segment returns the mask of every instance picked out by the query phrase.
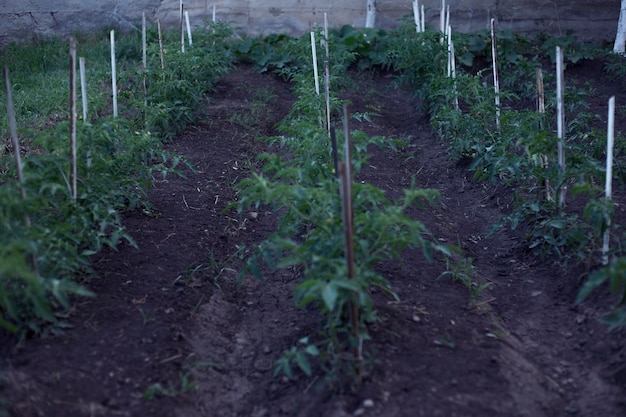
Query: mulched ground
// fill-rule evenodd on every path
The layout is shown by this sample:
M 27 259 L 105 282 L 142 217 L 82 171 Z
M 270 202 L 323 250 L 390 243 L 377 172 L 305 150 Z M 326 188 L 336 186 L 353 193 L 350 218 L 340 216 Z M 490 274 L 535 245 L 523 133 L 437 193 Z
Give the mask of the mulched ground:
M 410 139 L 408 147 L 396 153 L 372 149 L 372 159 L 357 180 L 373 183 L 394 198 L 415 178 L 419 187 L 439 189 L 442 198 L 435 208 L 411 210 L 441 242 L 458 245 L 474 260 L 475 279 L 493 284 L 472 304 L 467 289 L 449 278 L 436 279 L 447 268 L 442 258 L 428 264 L 418 250 L 405 252 L 402 262 L 383 263 L 378 270 L 389 279 L 401 298 L 399 302 L 375 293 L 379 322 L 370 327 L 372 339 L 365 344 L 369 369 L 360 388 L 354 391 L 344 377 L 329 378 L 319 371 L 310 379 L 298 374 L 294 380 L 272 376 L 273 364 L 281 353 L 315 328 L 318 318 L 313 312 L 295 309 L 290 295 L 298 277 L 289 271 L 267 272 L 262 282 L 250 277 L 237 287 L 237 245 L 259 242 L 272 231 L 279 214 L 264 209 L 239 215 L 226 206 L 237 197 L 231 186 L 246 175 L 245 166 L 265 145 L 254 140 L 254 136 L 275 134 L 274 124 L 284 117 L 294 99 L 288 84 L 273 76 L 259 74 L 242 66 L 217 84 L 201 122 L 167 146 L 187 159 L 196 167 L 183 178 L 170 176 L 149 192 L 153 213 L 128 212 L 124 222 L 140 248 L 126 245 L 93 258 L 99 277 L 87 284 L 98 297 L 77 300 L 68 321 L 74 326 L 60 335 L 32 339 L 20 344 L 4 335 L 0 349 L 0 370 L 6 378 L 0 392 L 10 416 L 252 416 L 512 416 L 595 416 L 616 417 L 626 415 L 625 330 L 610 333 L 597 321 L 609 297 L 600 293 L 581 307 L 572 306 L 584 269 L 576 264 L 562 269 L 552 259 L 542 260 L 528 254 L 522 233 L 506 231 L 487 237 L 487 229 L 506 212 L 509 193 L 504 187 L 473 182 L 471 173 L 449 161 L 445 145 L 431 132 L 427 117 L 415 110 L 418 104 L 407 91 L 393 89 L 393 78 L 383 74 L 354 74 L 356 88 L 342 92 L 342 97 L 352 99 L 352 111 L 377 111 L 381 116 L 353 126 L 373 135 Z M 626 92 L 620 85 L 599 86 L 589 102 L 605 120 L 607 96 L 617 93 L 621 104 Z M 600 64 L 586 63 L 568 69 L 568 76 L 579 81 L 605 79 Z M 262 111 L 253 106 L 260 98 L 266 101 Z M 624 219 L 624 205 L 617 206 L 618 219 Z M 615 193 L 624 195 L 624 186 L 616 186 Z

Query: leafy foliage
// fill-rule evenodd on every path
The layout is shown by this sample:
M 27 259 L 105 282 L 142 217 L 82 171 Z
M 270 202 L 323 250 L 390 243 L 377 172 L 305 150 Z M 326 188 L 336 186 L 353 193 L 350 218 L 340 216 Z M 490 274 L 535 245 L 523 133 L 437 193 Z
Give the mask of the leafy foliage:
M 355 183 L 353 187 L 355 278 L 349 279 L 345 257 L 342 211 L 339 190 L 328 132 L 319 120 L 323 110 L 323 103 L 313 89 L 309 78 L 296 73 L 292 78 L 298 98 L 287 118 L 278 127 L 284 135 L 266 139 L 275 151 L 259 155 L 260 170 L 238 184 L 238 201 L 234 204 L 240 212 L 263 205 L 276 212 L 282 213 L 277 231 L 259 244 L 244 249 L 246 267 L 241 276 L 249 271 L 261 277 L 262 263 L 273 269 L 291 268 L 301 272 L 301 280 L 295 289 L 294 300 L 300 308 L 310 307 L 318 310 L 324 318 L 322 340 L 311 344 L 312 335 L 303 339 L 283 355 L 276 365 L 275 372 L 292 376 L 294 362 L 307 376 L 311 371 L 310 359 L 319 355 L 331 373 L 346 365 L 344 351 L 356 348 L 367 336 L 367 324 L 377 319 L 369 291 L 374 286 L 395 298 L 392 283 L 376 272 L 375 266 L 381 261 L 396 258 L 407 248 L 420 248 L 427 259 L 431 259 L 434 251 L 448 253 L 446 249 L 435 242 L 421 222 L 408 216 L 405 210 L 414 205 L 434 203 L 438 195 L 435 190 L 407 189 L 399 201 L 388 201 L 383 191 L 369 184 Z M 361 132 L 352 132 L 352 162 L 356 175 L 367 162 L 369 146 L 391 146 L 391 140 L 379 137 L 371 138 Z M 357 306 L 360 320 L 355 330 L 349 318 L 350 306 Z M 332 107 L 336 113 L 342 102 L 331 97 Z M 346 150 L 339 149 L 339 159 Z
M 92 275 L 88 257 L 107 247 L 115 249 L 123 242 L 135 244 L 123 227 L 120 213 L 127 210 L 151 210 L 144 196 L 156 175 L 180 174 L 179 165 L 186 163 L 178 156 L 163 150 L 161 141 L 171 138 L 193 120 L 202 98 L 215 79 L 228 70 L 231 57 L 225 41 L 232 33 L 226 25 L 212 25 L 194 38 L 196 46 L 185 53 L 173 53 L 165 69 L 155 65 L 143 72 L 137 69 L 141 58 L 141 48 L 135 35 L 118 39 L 120 55 L 121 118 L 100 117 L 79 124 L 77 128 L 78 194 L 76 200 L 70 199 L 68 150 L 69 126 L 66 115 L 56 116 L 57 107 L 45 108 L 39 115 L 56 118 L 43 131 L 37 123 L 20 131 L 22 144 L 28 152 L 23 159 L 24 183 L 19 185 L 12 154 L 4 153 L 0 156 L 0 239 L 0 326 L 19 335 L 61 329 L 65 312 L 70 309 L 72 297 L 94 295 L 81 285 Z M 26 71 L 33 78 L 47 79 L 51 70 L 68 74 L 66 54 L 55 40 L 48 47 L 38 44 L 40 56 L 32 56 L 29 47 L 11 48 L 9 65 L 22 66 L 22 58 L 34 64 Z M 54 98 L 66 93 L 67 80 L 49 87 L 45 93 Z M 95 40 L 83 39 L 101 53 L 93 59 L 108 62 L 108 50 Z M 89 78 L 90 85 L 103 86 L 109 74 L 102 72 L 99 79 Z M 29 101 L 16 101 L 17 114 L 28 112 Z M 142 76 L 146 77 L 149 94 L 144 98 Z M 21 97 L 19 83 L 16 96 Z
M 618 257 L 613 259 L 609 266 L 604 268 L 599 269 L 591 273 L 588 279 L 581 289 L 576 300 L 576 304 L 579 304 L 586 300 L 596 289 L 608 283 L 611 294 L 615 295 L 617 299 L 616 303 L 611 312 L 603 318 L 603 321 L 608 324 L 611 329 L 626 326 L 626 258 L 622 257 Z

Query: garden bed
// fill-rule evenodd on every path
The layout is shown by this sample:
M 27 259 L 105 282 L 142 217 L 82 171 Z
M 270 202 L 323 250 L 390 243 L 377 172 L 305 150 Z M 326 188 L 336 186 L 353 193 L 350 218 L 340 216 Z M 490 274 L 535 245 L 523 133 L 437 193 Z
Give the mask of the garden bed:
M 166 34 L 166 47 L 155 49 L 157 33 L 152 30 L 150 60 L 138 70 L 138 39 L 133 35 L 121 41 L 121 117 L 110 119 L 106 83 L 96 77 L 96 117 L 79 125 L 79 183 L 65 191 L 67 157 L 64 140 L 68 126 L 53 99 L 40 107 L 46 122 L 25 110 L 37 107 L 26 87 L 39 77 L 22 69 L 41 65 L 56 83 L 63 84 L 66 62 L 59 51 L 18 63 L 25 75 L 16 85 L 21 121 L 36 127 L 27 137 L 25 180 L 14 169 L 10 146 L 3 146 L 0 186 L 4 201 L 0 261 L 0 413 L 18 416 L 112 415 L 335 416 L 490 416 L 621 415 L 625 412 L 624 323 L 624 222 L 623 103 L 626 91 L 618 76 L 626 67 L 621 59 L 576 43 L 572 38 L 542 39 L 536 45 L 507 32 L 500 35 L 502 94 L 492 91 L 486 33 L 454 36 L 458 59 L 482 72 L 460 70 L 457 79 L 441 71 L 449 55 L 437 32 L 417 32 L 409 23 L 391 33 L 345 27 L 330 33 L 330 59 L 322 43 L 315 58 L 330 60 L 329 126 L 341 131 L 342 115 L 351 114 L 352 154 L 345 165 L 346 147 L 326 129 L 324 94 L 314 94 L 308 39 L 273 35 L 263 39 L 234 39 L 227 25 L 208 22 L 185 53 L 178 34 Z M 555 43 L 566 47 L 566 169 L 558 167 L 552 51 Z M 607 100 L 613 94 L 618 99 L 613 202 L 602 198 Z M 536 66 L 544 67 L 547 116 L 534 111 Z M 601 243 L 609 219 L 612 266 L 602 269 Z M 95 54 L 103 45 L 82 48 Z M 100 77 L 105 69 L 94 69 L 90 75 Z
M 403 252 L 403 262 L 385 262 L 376 269 L 392 283 L 401 300 L 373 293 L 379 320 L 370 327 L 372 341 L 365 341 L 367 370 L 357 390 L 345 375 L 329 375 L 315 367 L 312 378 L 296 372 L 294 378 L 273 377 L 274 364 L 283 352 L 314 328 L 319 319 L 310 312 L 298 310 L 291 299 L 298 271 L 267 272 L 262 282 L 248 277 L 238 289 L 235 272 L 225 268 L 237 245 L 258 242 L 271 233 L 280 215 L 264 208 L 240 216 L 226 205 L 237 197 L 231 186 L 245 173 L 245 163 L 263 149 L 253 136 L 275 134 L 273 126 L 287 114 L 293 100 L 290 85 L 271 75 L 262 75 L 242 66 L 218 83 L 205 117 L 167 147 L 190 160 L 197 172 L 186 172 L 187 178 L 169 177 L 148 193 L 155 210 L 150 216 L 138 211 L 125 215 L 124 223 L 139 246 L 122 245 L 117 252 L 108 250 L 92 259 L 99 277 L 88 285 L 98 296 L 92 300 L 78 300 L 67 321 L 74 326 L 63 334 L 19 343 L 2 334 L 1 354 L 5 384 L 0 396 L 8 400 L 9 415 L 22 416 L 176 416 L 278 416 L 332 416 L 355 415 L 390 416 L 494 416 L 621 415 L 625 409 L 624 330 L 608 333 L 605 325 L 598 323 L 607 295 L 599 294 L 583 306 L 572 306 L 585 271 L 576 263 L 563 268 L 551 258 L 541 259 L 528 252 L 523 233 L 505 230 L 487 237 L 488 228 L 509 209 L 507 187 L 475 182 L 465 168 L 450 162 L 444 142 L 431 132 L 428 118 L 416 110 L 418 104 L 407 91 L 394 89 L 389 74 L 352 74 L 360 90 L 345 90 L 339 95 L 352 101 L 352 111 L 372 112 L 372 102 L 380 116 L 354 126 L 372 135 L 410 139 L 400 153 L 372 149 L 372 159 L 356 180 L 375 184 L 391 197 L 400 195 L 414 176 L 417 186 L 439 189 L 441 200 L 434 208 L 410 210 L 439 241 L 459 245 L 474 262 L 474 277 L 492 284 L 474 301 L 465 287 L 440 274 L 447 270 L 443 256 L 428 264 L 415 249 Z M 604 74 L 590 61 L 567 71 L 576 81 L 602 80 Z M 607 94 L 623 95 L 625 90 L 598 89 L 597 114 L 603 114 Z M 617 205 L 618 218 L 623 216 L 623 206 Z

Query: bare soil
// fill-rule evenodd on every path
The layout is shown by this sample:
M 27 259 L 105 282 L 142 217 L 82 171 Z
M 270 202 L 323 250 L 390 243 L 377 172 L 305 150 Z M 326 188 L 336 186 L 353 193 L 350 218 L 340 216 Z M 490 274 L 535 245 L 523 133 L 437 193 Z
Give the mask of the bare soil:
M 529 253 L 523 232 L 504 230 L 488 237 L 488 228 L 509 210 L 510 193 L 505 187 L 475 182 L 467 168 L 450 162 L 444 143 L 431 131 L 427 116 L 416 110 L 419 104 L 408 91 L 395 88 L 391 75 L 373 73 L 353 74 L 356 87 L 342 92 L 342 97 L 352 100 L 352 111 L 377 111 L 381 116 L 353 126 L 372 135 L 409 139 L 409 145 L 398 152 L 373 149 L 369 165 L 356 180 L 371 182 L 394 199 L 415 179 L 418 187 L 439 189 L 442 197 L 436 207 L 411 211 L 440 242 L 461 246 L 467 256 L 473 258 L 475 280 L 492 285 L 473 303 L 465 286 L 439 275 L 447 269 L 443 258 L 428 264 L 418 250 L 405 252 L 402 262 L 388 262 L 378 266 L 400 296 L 399 302 L 380 294 L 374 294 L 379 321 L 370 327 L 371 341 L 366 342 L 368 370 L 357 390 L 343 377 L 328 378 L 319 368 L 312 379 L 298 373 L 294 380 L 272 376 L 274 363 L 284 351 L 314 329 L 319 319 L 314 312 L 297 310 L 291 298 L 298 276 L 290 271 L 266 272 L 262 281 L 250 277 L 237 287 L 237 245 L 258 242 L 272 232 L 279 214 L 266 209 L 239 215 L 226 206 L 237 198 L 232 185 L 245 176 L 247 163 L 266 147 L 254 137 L 275 134 L 274 125 L 285 116 L 294 100 L 289 84 L 273 76 L 259 74 L 249 67 L 239 67 L 216 85 L 201 122 L 167 146 L 188 159 L 195 168 L 184 177 L 169 176 L 148 193 L 155 211 L 126 213 L 124 223 L 140 247 L 123 246 L 117 251 L 107 251 L 92 259 L 99 277 L 86 284 L 98 297 L 77 300 L 67 321 L 73 326 L 60 335 L 49 335 L 19 343 L 7 335 L 0 336 L 0 371 L 6 377 L 0 392 L 10 416 L 180 416 L 268 417 L 273 416 L 508 416 L 591 416 L 618 417 L 626 415 L 625 330 L 610 332 L 597 321 L 611 297 L 601 292 L 580 307 L 572 305 L 587 267 L 573 263 L 563 268 L 554 258 L 541 259 Z M 605 76 L 599 63 L 587 62 L 568 69 L 567 77 L 577 82 L 598 81 L 589 105 L 605 120 L 607 96 L 617 93 L 618 103 L 624 103 L 626 92 L 620 84 L 600 85 Z M 624 185 L 616 186 L 618 224 L 624 220 Z M 268 101 L 262 113 L 253 107 L 261 94 Z

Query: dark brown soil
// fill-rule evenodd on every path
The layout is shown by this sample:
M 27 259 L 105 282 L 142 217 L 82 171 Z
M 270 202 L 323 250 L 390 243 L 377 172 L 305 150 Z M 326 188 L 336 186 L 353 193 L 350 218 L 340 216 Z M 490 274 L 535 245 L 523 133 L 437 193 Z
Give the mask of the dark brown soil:
M 293 306 L 292 289 L 298 278 L 290 271 L 268 272 L 262 282 L 248 276 L 238 288 L 237 245 L 259 242 L 273 230 L 278 214 L 265 209 L 240 215 L 227 207 L 237 196 L 231 185 L 246 175 L 247 163 L 265 146 L 253 137 L 275 134 L 273 124 L 284 117 L 294 100 L 288 83 L 242 66 L 217 84 L 203 121 L 170 144 L 169 149 L 187 158 L 197 170 L 182 178 L 173 176 L 158 182 L 148 196 L 155 209 L 151 215 L 139 212 L 128 213 L 124 222 L 139 246 L 105 252 L 93 260 L 99 277 L 88 284 L 98 297 L 78 300 L 68 321 L 74 326 L 62 335 L 31 339 L 20 345 L 10 339 L 2 338 L 0 369 L 6 379 L 0 392 L 10 416 L 225 416 L 447 416 L 592 416 L 617 417 L 626 415 L 625 330 L 610 332 L 596 320 L 605 311 L 608 295 L 598 294 L 582 306 L 572 306 L 585 268 L 574 264 L 562 268 L 554 259 L 541 260 L 526 251 L 527 244 L 520 232 L 503 231 L 488 237 L 487 230 L 507 209 L 509 192 L 503 187 L 473 182 L 471 173 L 449 161 L 445 144 L 431 132 L 427 117 L 416 110 L 418 104 L 407 91 L 393 89 L 393 77 L 374 74 L 354 74 L 357 88 L 341 93 L 352 101 L 352 111 L 377 111 L 381 116 L 354 126 L 372 135 L 410 139 L 408 148 L 396 153 L 373 149 L 370 163 L 357 180 L 370 182 L 396 198 L 414 177 L 418 187 L 439 189 L 442 198 L 435 208 L 411 210 L 441 242 L 460 246 L 474 261 L 474 279 L 492 285 L 473 302 L 466 288 L 449 277 L 437 278 L 447 269 L 443 258 L 428 264 L 418 250 L 405 252 L 403 262 L 388 262 L 378 267 L 400 296 L 400 302 L 375 293 L 379 321 L 370 328 L 372 340 L 365 343 L 369 371 L 356 391 L 342 378 L 327 378 L 319 369 L 312 379 L 299 374 L 294 380 L 272 376 L 273 366 L 282 353 L 315 328 L 318 318 L 313 312 L 300 311 Z M 586 63 L 569 69 L 567 75 L 578 80 L 603 80 L 602 66 Z M 616 93 L 601 86 L 589 102 L 605 120 L 607 95 Z M 626 91 L 614 84 L 622 104 Z M 618 219 L 624 219 L 624 205 L 617 205 Z M 266 104 L 261 110 L 253 104 L 262 98 Z M 166 391 L 159 396 L 156 383 Z M 623 185 L 614 193 L 624 195 Z

